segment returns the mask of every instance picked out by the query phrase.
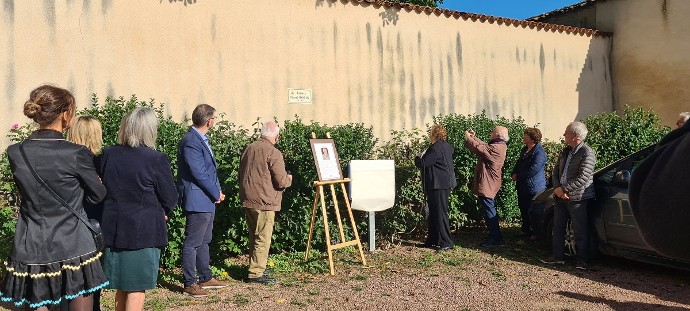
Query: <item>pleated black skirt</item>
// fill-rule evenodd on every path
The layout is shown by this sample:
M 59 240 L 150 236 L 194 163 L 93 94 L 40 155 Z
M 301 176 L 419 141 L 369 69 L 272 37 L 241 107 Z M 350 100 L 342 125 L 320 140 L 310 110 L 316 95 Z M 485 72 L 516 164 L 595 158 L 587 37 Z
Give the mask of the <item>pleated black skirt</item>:
M 27 306 L 32 309 L 38 308 L 43 306 L 56 305 L 65 299 L 70 300 L 96 291 L 108 285 L 108 281 L 103 271 L 100 260 L 102 252 L 94 252 L 63 261 L 46 264 L 26 264 L 10 260 L 6 261 L 3 269 L 6 270 L 5 281 L 0 290 L 0 301 L 13 304 L 18 307 Z

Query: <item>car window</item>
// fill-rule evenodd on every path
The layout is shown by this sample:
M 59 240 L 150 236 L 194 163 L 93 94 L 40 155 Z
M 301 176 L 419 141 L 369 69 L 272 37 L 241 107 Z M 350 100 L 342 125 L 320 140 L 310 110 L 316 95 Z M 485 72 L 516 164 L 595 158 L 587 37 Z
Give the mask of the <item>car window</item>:
M 611 182 L 618 168 L 616 167 L 614 167 L 602 173 L 597 179 L 600 182 L 607 184 Z
M 647 157 L 655 150 L 649 147 L 636 154 L 632 157 L 622 161 L 608 170 L 600 174 L 596 181 L 601 182 L 608 184 L 612 182 L 613 178 L 617 172 L 625 170 L 629 171 L 630 173 Z

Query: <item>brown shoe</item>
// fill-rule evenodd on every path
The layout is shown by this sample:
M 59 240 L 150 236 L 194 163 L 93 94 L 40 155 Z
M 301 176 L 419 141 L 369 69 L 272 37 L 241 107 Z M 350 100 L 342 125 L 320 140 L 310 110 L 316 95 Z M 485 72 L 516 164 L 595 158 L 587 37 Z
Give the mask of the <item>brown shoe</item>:
M 184 288 L 184 293 L 196 298 L 202 297 L 206 297 L 210 294 L 205 290 L 198 284 L 193 284 Z
M 229 285 L 227 282 L 223 282 L 218 280 L 214 278 L 211 278 L 211 279 L 205 282 L 203 282 L 199 283 L 199 286 L 203 289 L 218 289 L 226 287 Z

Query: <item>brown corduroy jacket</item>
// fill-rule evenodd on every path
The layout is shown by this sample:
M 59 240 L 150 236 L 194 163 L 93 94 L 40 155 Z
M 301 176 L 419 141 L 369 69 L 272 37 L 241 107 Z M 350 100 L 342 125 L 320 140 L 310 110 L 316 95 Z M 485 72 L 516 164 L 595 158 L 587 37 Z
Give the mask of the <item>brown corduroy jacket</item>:
M 291 185 L 292 181 L 288 178 L 282 153 L 268 140 L 261 138 L 248 146 L 242 154 L 241 159 L 239 175 L 240 189 L 240 198 L 244 208 L 272 211 L 279 211 L 281 208 L 282 194 L 283 190 Z
M 502 167 L 505 161 L 507 149 L 507 145 L 505 141 L 498 139 L 494 140 L 489 143 L 486 143 L 475 137 L 471 137 L 464 142 L 468 149 L 479 157 L 474 173 L 474 178 L 472 184 L 472 192 L 477 195 L 488 198 L 495 198 L 502 184 Z

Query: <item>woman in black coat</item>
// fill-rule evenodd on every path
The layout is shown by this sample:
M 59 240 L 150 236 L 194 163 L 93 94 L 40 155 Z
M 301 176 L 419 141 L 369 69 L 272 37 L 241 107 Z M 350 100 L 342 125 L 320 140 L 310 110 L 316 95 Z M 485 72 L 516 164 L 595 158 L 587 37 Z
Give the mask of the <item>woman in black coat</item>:
M 437 248 L 437 250 L 449 250 L 454 247 L 454 243 L 450 235 L 450 230 L 448 214 L 450 192 L 457 185 L 452 158 L 454 151 L 452 147 L 447 142 L 447 133 L 445 128 L 440 125 L 434 125 L 431 130 L 430 135 L 431 146 L 415 158 L 415 165 L 419 168 L 423 170 L 423 187 L 426 195 L 427 203 L 429 209 L 428 222 L 428 233 L 427 238 L 423 246 Z
M 102 226 L 105 240 L 104 270 L 110 281 L 108 288 L 117 290 L 115 301 L 117 310 L 142 310 L 145 298 L 145 290 L 156 288 L 161 249 L 168 244 L 167 227 L 166 222 L 167 216 L 177 204 L 178 195 L 173 180 L 169 158 L 163 153 L 155 150 L 158 124 L 157 116 L 152 109 L 145 107 L 138 107 L 128 113 L 122 120 L 118 134 L 118 144 L 105 149 L 101 161 L 101 171 L 104 184 L 108 192 L 103 204 Z
M 47 310 L 49 306 L 58 304 L 69 299 L 69 310 L 92 311 L 92 293 L 108 284 L 100 263 L 101 253 L 96 247 L 91 231 L 72 211 L 60 203 L 60 198 L 78 214 L 86 218 L 82 202 L 96 204 L 104 198 L 106 190 L 100 181 L 93 164 L 91 152 L 83 146 L 65 140 L 62 133 L 70 127 L 75 111 L 75 100 L 69 91 L 46 84 L 32 91 L 29 99 L 24 106 L 24 113 L 41 127 L 31 134 L 24 142 L 10 146 L 8 150 L 9 159 L 14 178 L 22 198 L 11 257 L 7 260 L 5 283 L 0 292 L 0 300 L 30 309 Z M 42 186 L 32 172 L 31 168 L 59 198 L 55 197 Z

